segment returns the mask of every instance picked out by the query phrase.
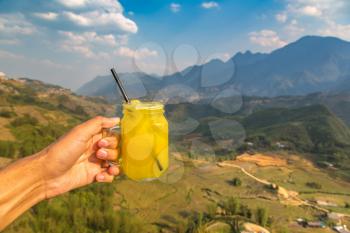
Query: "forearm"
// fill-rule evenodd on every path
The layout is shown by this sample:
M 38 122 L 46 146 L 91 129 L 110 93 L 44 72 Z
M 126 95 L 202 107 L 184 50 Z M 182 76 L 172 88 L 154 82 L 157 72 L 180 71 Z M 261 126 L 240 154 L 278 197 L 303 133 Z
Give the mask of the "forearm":
M 0 171 L 0 231 L 8 225 L 24 212 L 39 202 L 45 199 L 45 186 L 41 172 L 42 169 L 41 164 L 41 154 L 30 156 L 19 160 Z

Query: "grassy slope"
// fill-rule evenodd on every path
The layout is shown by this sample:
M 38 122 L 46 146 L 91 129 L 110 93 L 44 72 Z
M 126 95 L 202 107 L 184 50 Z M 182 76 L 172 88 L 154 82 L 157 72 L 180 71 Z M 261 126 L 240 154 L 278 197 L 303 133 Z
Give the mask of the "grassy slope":
M 69 90 L 37 81 L 23 79 L 21 80 L 0 80 L 0 130 L 2 131 L 0 139 L 0 156 L 10 157 L 15 158 L 27 155 L 43 148 L 63 134 L 73 126 L 93 116 L 101 114 L 108 116 L 112 116 L 115 112 L 115 108 L 102 99 L 96 98 L 77 96 Z
M 333 143 L 337 145 L 350 145 L 350 132 L 346 125 L 325 107 L 321 105 L 316 105 L 312 106 L 295 109 L 272 109 L 257 111 L 245 119 L 243 123 L 247 130 L 253 133 L 264 133 L 272 138 L 280 137 L 282 135 L 294 137 L 295 136 L 301 137 L 308 142 L 319 143 Z M 324 136 L 324 139 L 319 137 Z
M 99 195 L 108 197 L 101 204 L 114 203 L 114 211 L 121 209 L 128 209 L 142 221 L 146 223 L 147 232 L 156 232 L 156 225 L 166 228 L 174 228 L 187 220 L 185 216 L 194 212 L 206 211 L 208 205 L 214 201 L 225 200 L 228 196 L 240 197 L 242 203 L 246 204 L 253 209 L 259 206 L 263 206 L 267 208 L 274 219 L 274 229 L 281 229 L 285 226 L 291 227 L 292 232 L 330 232 L 326 230 L 318 230 L 312 231 L 290 225 L 296 217 L 314 219 L 317 212 L 309 208 L 288 206 L 280 204 L 266 188 L 245 176 L 238 169 L 228 168 L 217 168 L 216 166 L 200 167 L 191 162 L 185 163 L 175 160 L 171 163 L 178 168 L 168 174 L 169 183 L 157 181 L 146 183 L 138 183 L 125 179 L 120 179 L 115 182 L 116 191 L 115 196 L 109 196 L 111 189 L 107 186 L 84 189 L 43 204 L 29 212 L 13 224 L 6 232 L 54 232 L 61 228 L 70 231 L 77 230 L 78 225 L 92 227 L 96 222 L 89 220 L 89 211 L 96 213 L 104 226 L 98 229 L 109 228 L 108 218 L 115 222 L 122 221 L 119 216 L 113 216 L 110 209 L 99 208 L 101 203 Z M 9 80 L 0 82 L 0 109 L 15 113 L 8 117 L 0 117 L 8 123 L 3 124 L 10 134 L 19 141 L 27 139 L 20 132 L 38 133 L 50 124 L 54 124 L 58 128 L 62 126 L 62 131 L 45 131 L 57 136 L 72 125 L 96 114 L 112 115 L 115 109 L 100 99 L 94 99 L 76 96 L 67 90 L 38 82 Z M 309 108 L 304 109 L 302 115 L 296 110 L 287 110 L 279 109 L 264 113 L 258 112 L 253 114 L 250 119 L 253 126 L 247 127 L 253 134 L 255 130 L 271 135 L 277 139 L 279 135 L 287 135 L 283 130 L 291 123 L 291 130 L 298 124 L 302 130 L 301 139 L 309 144 L 315 141 L 309 134 L 311 126 L 319 124 L 328 126 L 320 132 L 330 134 L 337 144 L 345 144 L 349 136 L 345 126 L 328 111 L 319 106 L 315 109 Z M 266 179 L 296 191 L 310 191 L 305 185 L 305 181 L 316 181 L 322 184 L 322 191 L 335 190 L 346 193 L 350 192 L 349 185 L 340 180 L 336 180 L 319 170 L 307 167 L 301 163 L 284 169 L 275 167 L 261 168 L 249 165 L 251 172 Z M 29 126 L 25 124 L 20 126 L 25 128 L 12 127 L 10 123 L 28 114 L 38 120 L 38 124 Z M 227 181 L 234 177 L 240 177 L 244 183 L 241 187 L 233 187 Z M 340 203 L 349 200 L 348 197 L 330 196 Z M 81 206 L 72 213 L 65 211 L 77 203 Z M 322 116 L 320 123 L 315 117 L 315 110 Z M 203 116 L 203 109 L 199 109 L 195 116 Z M 32 225 L 43 228 L 34 231 Z M 270 129 L 263 124 L 273 124 Z M 306 199 L 310 194 L 302 194 Z M 273 121 L 269 121 L 271 117 L 275 117 Z M 55 137 L 48 138 L 51 142 Z M 72 221 L 78 221 L 73 226 Z M 259 122 L 257 116 L 263 121 Z M 343 212 L 348 210 L 341 208 Z M 104 211 L 108 211 L 108 217 Z M 94 196 L 95 191 L 98 195 Z
M 123 200 L 122 203 L 143 219 L 146 223 L 171 228 L 185 221 L 185 216 L 189 215 L 194 212 L 206 211 L 207 207 L 214 200 L 224 200 L 229 197 L 238 197 L 243 204 L 247 204 L 251 208 L 264 207 L 268 209 L 272 218 L 274 219 L 273 228 L 275 231 L 286 226 L 293 232 L 332 232 L 328 230 L 313 230 L 309 229 L 305 230 L 300 227 L 294 226 L 293 222 L 296 218 L 301 217 L 312 220 L 317 219 L 318 212 L 308 207 L 285 206 L 277 201 L 276 196 L 265 187 L 246 176 L 239 169 L 231 168 L 219 168 L 213 164 L 208 166 L 197 166 L 195 162 L 183 164 L 184 171 L 177 182 L 173 184 L 169 184 L 157 181 L 146 183 L 138 183 L 128 180 L 122 179 L 117 182 L 117 200 Z M 299 166 L 305 162 L 295 161 L 287 167 L 259 167 L 248 163 L 244 164 L 250 172 L 258 176 L 293 190 L 300 191 L 311 191 L 304 183 L 310 181 L 315 181 L 321 183 L 323 187 L 318 191 L 336 190 L 350 195 L 350 184 L 338 179 L 334 179 L 311 165 L 307 168 Z M 226 181 L 234 177 L 240 177 L 242 181 L 242 187 L 234 187 Z M 349 201 L 349 197 L 339 197 L 336 195 L 326 195 L 327 197 L 336 199 L 340 204 Z M 337 210 L 346 213 L 347 209 L 343 208 Z M 307 196 L 301 196 L 307 198 Z

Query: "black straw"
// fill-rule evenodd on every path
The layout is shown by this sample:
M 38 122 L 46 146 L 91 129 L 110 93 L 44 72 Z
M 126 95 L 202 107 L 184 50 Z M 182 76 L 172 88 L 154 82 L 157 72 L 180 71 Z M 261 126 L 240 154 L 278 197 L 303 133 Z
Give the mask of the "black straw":
M 118 86 L 125 101 L 128 103 L 130 102 L 129 97 L 127 95 L 125 90 L 119 77 L 114 68 L 111 69 L 111 70 L 113 77 L 115 80 Z
M 126 92 L 119 77 L 114 68 L 111 69 L 111 70 L 113 77 L 115 80 L 121 92 L 122 96 L 123 96 L 125 101 L 128 103 L 130 103 L 130 100 L 126 93 Z M 153 158 L 156 160 L 156 164 L 157 164 L 159 170 L 162 171 L 163 171 L 164 168 L 163 167 L 158 159 L 159 158 Z

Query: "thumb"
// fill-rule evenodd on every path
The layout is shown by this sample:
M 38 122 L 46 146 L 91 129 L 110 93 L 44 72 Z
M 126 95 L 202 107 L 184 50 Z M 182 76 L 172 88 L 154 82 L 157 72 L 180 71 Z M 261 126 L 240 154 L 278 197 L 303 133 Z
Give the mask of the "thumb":
M 100 133 L 103 128 L 110 128 L 115 126 L 119 124 L 120 122 L 120 118 L 108 118 L 100 116 L 97 116 L 85 122 L 78 126 L 74 129 L 74 132 L 78 134 L 78 135 L 81 139 L 88 140 L 93 136 L 99 133 Z

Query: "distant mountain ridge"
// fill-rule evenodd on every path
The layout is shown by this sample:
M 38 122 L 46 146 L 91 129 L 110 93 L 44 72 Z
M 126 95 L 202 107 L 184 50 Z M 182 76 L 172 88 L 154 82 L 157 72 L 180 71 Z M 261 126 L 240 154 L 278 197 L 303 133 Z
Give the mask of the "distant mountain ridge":
M 138 94 L 143 87 L 142 94 L 156 93 L 159 89 L 168 87 L 171 85 L 184 85 L 199 93 L 211 93 L 216 94 L 229 86 L 233 86 L 244 95 L 255 96 L 266 96 L 268 97 L 286 95 L 303 95 L 316 92 L 350 90 L 350 42 L 333 37 L 306 36 L 298 40 L 268 54 L 247 52 L 243 53 L 238 53 L 226 62 L 216 59 L 202 65 L 197 65 L 187 68 L 183 71 L 162 77 L 158 77 L 141 73 L 121 74 L 123 81 L 126 82 L 126 89 L 134 95 Z M 112 85 L 113 80 L 106 76 L 105 80 L 100 77 L 85 84 L 77 90 L 77 93 L 91 96 L 102 95 L 112 99 L 118 98 Z

